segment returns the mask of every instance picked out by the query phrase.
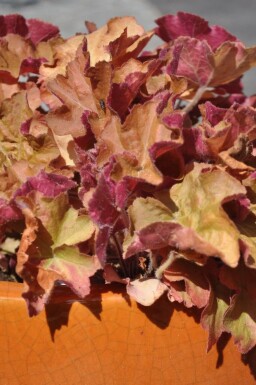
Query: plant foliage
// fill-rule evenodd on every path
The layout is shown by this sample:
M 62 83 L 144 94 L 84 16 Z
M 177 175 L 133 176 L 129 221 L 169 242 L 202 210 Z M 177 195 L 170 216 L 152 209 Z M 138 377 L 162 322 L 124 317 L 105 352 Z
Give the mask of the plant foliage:
M 20 15 L 0 16 L 0 253 L 1 267 L 16 257 L 16 272 L 24 282 L 24 295 L 30 315 L 38 314 L 49 300 L 56 283 L 63 282 L 81 297 L 87 296 L 96 275 L 100 280 L 121 282 L 127 286 L 127 292 L 143 305 L 150 305 L 165 292 L 170 300 L 201 309 L 201 324 L 209 333 L 208 349 L 215 343 L 223 332 L 231 333 L 240 351 L 246 354 L 256 343 L 256 97 L 244 95 L 241 79 L 245 72 L 256 65 L 256 46 L 249 48 L 223 28 L 209 25 L 206 21 L 196 15 L 181 12 L 159 18 L 153 31 L 146 31 L 131 17 L 113 18 L 102 29 L 87 21 L 88 33 L 80 33 L 67 39 L 61 37 L 58 28 L 42 21 L 32 19 L 26 20 Z M 154 51 L 145 51 L 146 45 L 155 34 L 163 41 Z

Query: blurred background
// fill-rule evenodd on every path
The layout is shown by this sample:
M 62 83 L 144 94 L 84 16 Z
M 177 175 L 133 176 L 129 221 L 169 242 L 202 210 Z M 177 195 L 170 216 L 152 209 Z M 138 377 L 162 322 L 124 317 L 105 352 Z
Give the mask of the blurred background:
M 227 1 L 223 0 L 0 0 L 0 14 L 20 13 L 28 18 L 39 18 L 57 25 L 60 29 L 63 36 L 67 37 L 79 32 L 85 32 L 84 20 L 94 21 L 98 27 L 106 23 L 111 17 L 128 15 L 135 16 L 138 22 L 146 29 L 150 29 L 155 26 L 154 20 L 162 15 L 169 13 L 174 14 L 178 11 L 184 11 L 197 14 L 203 17 L 212 24 L 218 24 L 228 29 L 231 33 L 235 35 L 248 46 L 256 45 L 256 0 L 231 0 Z M 256 69 L 248 72 L 244 78 L 245 92 L 248 94 L 256 93 Z M 150 48 L 157 44 L 156 38 L 151 44 Z

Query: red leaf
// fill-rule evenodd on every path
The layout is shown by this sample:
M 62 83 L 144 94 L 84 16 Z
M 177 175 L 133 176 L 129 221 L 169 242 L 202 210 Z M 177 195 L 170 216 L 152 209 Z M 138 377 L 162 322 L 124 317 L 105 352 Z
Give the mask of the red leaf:
M 185 125 L 186 116 L 179 112 L 174 112 L 163 117 L 162 121 L 165 125 L 170 131 L 170 137 L 167 141 L 165 136 L 165 140 L 156 142 L 149 150 L 151 157 L 155 160 L 161 156 L 165 153 L 169 151 L 174 150 L 181 146 L 183 142 L 182 131 Z
M 16 206 L 14 202 L 8 202 L 5 200 L 0 198 L 0 225 L 1 225 L 8 222 L 18 220 L 22 218 L 22 215 L 20 209 Z
M 89 203 L 89 212 L 90 216 L 96 224 L 100 227 L 104 226 L 108 226 L 113 227 L 117 220 L 120 214 L 115 202 L 115 183 L 111 180 L 110 176 L 112 165 L 105 167 L 99 178 L 97 186 L 93 195 Z
M 199 308 L 205 307 L 208 303 L 210 295 L 210 286 L 207 278 L 204 271 L 203 267 L 199 266 L 192 262 L 186 260 L 182 258 L 178 258 L 180 259 L 176 259 L 168 269 L 164 271 L 164 279 L 166 284 L 170 287 L 168 295 L 170 300 L 173 302 L 173 300 L 178 300 L 178 302 L 183 302 L 186 307 L 196 306 Z M 178 287 L 174 285 L 178 282 L 184 282 L 186 286 Z
M 13 15 L 8 15 L 3 18 L 5 19 L 4 21 L 6 25 L 7 29 L 7 33 L 17 34 L 21 36 L 26 37 L 28 33 L 28 29 L 25 18 L 21 15 L 17 14 L 11 14 Z
M 136 96 L 140 88 L 152 74 L 159 66 L 159 61 L 155 60 L 150 61 L 142 64 L 138 61 L 132 59 L 125 63 L 120 69 L 116 70 L 113 81 L 110 94 L 108 98 L 108 104 L 110 108 L 117 112 L 122 119 L 124 119 L 128 108 Z
M 214 126 L 224 119 L 227 109 L 221 108 L 216 106 L 210 102 L 207 101 L 206 103 L 202 105 L 201 110 L 202 114 L 209 122 L 212 126 Z
M 42 63 L 46 62 L 47 61 L 43 58 L 35 59 L 37 58 L 27 58 L 22 61 L 20 69 L 20 74 L 26 74 L 30 73 L 37 74 L 39 73 L 39 69 Z
M 187 36 L 194 37 L 200 40 L 206 40 L 213 50 L 214 50 L 224 42 L 227 41 L 237 41 L 236 37 L 232 35 L 227 31 L 223 28 L 219 26 L 214 26 L 210 27 L 207 21 L 200 17 L 195 15 L 183 12 L 178 12 L 177 15 L 167 15 L 160 18 L 155 21 L 160 26 L 156 29 L 156 33 L 164 40 L 168 42 L 177 38 L 180 36 Z
M 213 77 L 214 73 L 214 66 L 213 53 L 209 45 L 205 41 L 201 41 L 197 39 L 188 37 L 180 37 L 175 40 L 168 54 L 172 54 L 173 58 L 167 66 L 166 70 L 168 74 L 172 75 L 181 76 L 187 78 L 192 81 L 201 86 L 209 84 Z
M 7 33 L 7 27 L 5 21 L 5 16 L 1 15 L 0 16 L 0 37 L 5 36 Z
M 27 23 L 29 30 L 28 36 L 34 44 L 35 45 L 36 45 L 40 42 L 44 41 L 48 41 L 49 39 L 58 35 L 59 35 L 59 28 L 49 23 L 36 19 L 29 19 L 28 18 Z
M 110 177 L 113 165 L 111 164 L 106 166 L 100 175 L 98 182 L 92 197 L 89 202 L 88 207 L 89 214 L 92 220 L 98 225 L 99 229 L 96 239 L 96 253 L 101 262 L 105 263 L 107 245 L 108 245 L 110 236 L 111 236 L 114 228 L 123 228 L 124 226 L 120 210 L 116 203 L 116 190 L 115 192 L 116 184 Z

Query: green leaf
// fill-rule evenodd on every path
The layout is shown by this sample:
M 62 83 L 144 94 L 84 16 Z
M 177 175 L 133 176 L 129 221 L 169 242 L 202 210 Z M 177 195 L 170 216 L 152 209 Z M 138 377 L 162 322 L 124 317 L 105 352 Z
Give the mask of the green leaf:
M 123 249 L 125 255 L 131 246 L 136 243 L 140 231 L 155 223 L 161 222 L 166 223 L 171 223 L 173 217 L 172 213 L 166 206 L 156 199 L 148 197 L 147 199 L 141 198 L 137 198 L 129 208 L 128 211 L 132 226 L 131 233 L 127 233 L 127 234 L 123 243 Z
M 209 351 L 213 345 L 217 342 L 223 331 L 225 331 L 224 324 L 224 317 L 227 310 L 229 306 L 229 299 L 230 291 L 223 285 L 214 280 L 214 282 L 211 282 L 211 287 L 209 303 L 204 309 L 201 316 L 201 324 L 204 329 L 208 331 L 209 334 L 208 337 L 207 351 Z
M 63 246 L 55 249 L 53 253 L 53 258 L 50 258 L 41 262 L 40 267 L 42 270 L 41 275 L 41 279 L 48 274 L 46 273 L 52 271 L 59 275 L 63 281 L 64 281 L 79 295 L 83 297 L 89 293 L 90 283 L 88 277 L 94 274 L 98 267 L 95 259 L 93 256 L 89 256 L 79 251 L 78 247 L 74 246 Z
M 235 343 L 241 353 L 245 354 L 256 345 L 256 299 L 249 297 L 246 291 L 242 291 L 241 293 L 237 294 L 232 297 L 231 304 L 225 315 L 224 322 L 224 326 L 226 331 L 232 334 L 234 338 Z
M 129 256 L 136 252 L 148 249 L 155 249 L 169 245 L 181 250 L 193 250 L 203 255 L 218 257 L 231 267 L 237 266 L 240 257 L 239 242 L 239 231 L 222 207 L 222 203 L 245 194 L 246 190 L 238 181 L 224 171 L 205 164 L 195 164 L 194 169 L 186 175 L 182 182 L 173 186 L 170 191 L 170 197 L 177 207 L 172 211 L 155 198 L 137 198 L 128 210 L 131 222 L 131 233 L 126 237 L 124 245 L 125 255 Z
M 93 235 L 95 228 L 92 222 L 87 215 L 83 215 L 79 216 L 79 211 L 72 207 L 68 208 L 68 198 L 65 192 L 53 199 L 45 198 L 38 192 L 34 193 L 26 198 L 20 198 L 19 202 L 26 220 L 26 228 L 22 237 L 18 254 L 18 274 L 23 278 L 26 289 L 24 296 L 30 297 L 32 294 L 34 299 L 29 301 L 29 311 L 31 315 L 37 314 L 41 310 L 48 299 L 53 289 L 55 280 L 62 280 L 78 295 L 83 297 L 89 293 L 90 289 L 90 284 L 89 277 L 92 275 L 101 267 L 95 255 L 88 255 L 81 252 L 77 244 L 89 240 Z
M 70 246 L 88 240 L 92 235 L 95 229 L 93 224 L 88 215 L 84 215 L 78 216 L 78 211 L 71 207 L 65 214 L 62 220 L 59 225 L 58 232 L 53 247 L 56 248 L 62 245 L 68 245 Z
M 254 205 L 250 206 L 251 211 L 245 220 L 237 222 L 236 221 L 236 225 L 240 232 L 240 238 L 243 242 L 246 245 L 247 249 L 244 253 L 244 257 L 246 265 L 251 268 L 256 269 L 256 215 Z
M 220 257 L 226 264 L 233 267 L 237 266 L 240 257 L 239 242 L 239 232 L 222 207 L 222 203 L 242 195 L 246 194 L 246 191 L 239 181 L 221 169 L 213 169 L 208 166 L 199 164 L 195 164 L 195 168 L 190 173 L 186 175 L 182 183 L 174 185 L 171 189 L 170 194 L 171 198 L 175 203 L 179 210 L 173 215 L 178 223 L 186 227 L 193 229 L 200 238 L 216 249 L 216 256 Z
M 242 258 L 238 267 L 234 269 L 227 266 L 222 266 L 219 277 L 221 282 L 227 287 L 232 290 L 233 295 L 231 300 L 230 307 L 228 308 L 224 318 L 224 324 L 225 330 L 233 335 L 239 350 L 243 353 L 248 352 L 256 343 L 256 290 L 255 286 L 256 276 L 256 270 L 247 267 Z
M 69 208 L 68 198 L 67 194 L 63 193 L 59 195 L 53 199 L 51 198 L 47 198 L 43 197 L 41 193 L 36 193 L 32 198 L 36 205 L 34 214 L 36 218 L 40 219 L 45 229 L 47 230 L 51 237 L 53 242 L 54 243 L 58 236 L 63 218 L 68 210 Z
M 134 202 L 130 207 L 128 211 L 134 227 L 136 231 L 140 230 L 153 223 L 158 222 L 165 222 L 172 221 L 173 217 L 172 213 L 166 206 L 156 199 L 152 198 L 147 198 L 145 199 L 141 198 L 137 198 Z
M 64 245 L 74 245 L 78 243 L 83 242 L 91 238 L 92 235 L 95 230 L 95 227 L 93 223 L 87 215 L 79 215 L 79 211 L 71 207 L 69 209 L 69 206 L 67 194 L 63 193 L 53 199 L 42 197 L 41 194 L 37 194 L 34 198 L 37 203 L 35 215 L 40 220 L 45 228 L 51 236 L 53 242 L 52 249 Z

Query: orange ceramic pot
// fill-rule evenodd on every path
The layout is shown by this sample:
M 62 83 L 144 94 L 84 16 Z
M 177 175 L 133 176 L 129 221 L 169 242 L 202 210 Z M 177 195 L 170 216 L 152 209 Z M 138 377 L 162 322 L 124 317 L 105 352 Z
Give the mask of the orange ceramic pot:
M 250 356 L 242 358 L 230 339 L 225 338 L 207 354 L 205 349 L 207 336 L 198 323 L 198 316 L 191 311 L 184 313 L 179 306 L 175 306 L 163 297 L 156 304 L 149 308 L 142 307 L 130 300 L 121 286 L 94 286 L 93 292 L 83 301 L 78 302 L 72 293 L 61 290 L 56 292 L 46 310 L 37 317 L 29 318 L 24 301 L 21 297 L 22 285 L 10 283 L 0 282 L 0 332 L 1 338 L 0 385 L 7 385 L 214 385 L 246 385 L 255 384 L 253 357 L 255 353 L 251 351 Z

